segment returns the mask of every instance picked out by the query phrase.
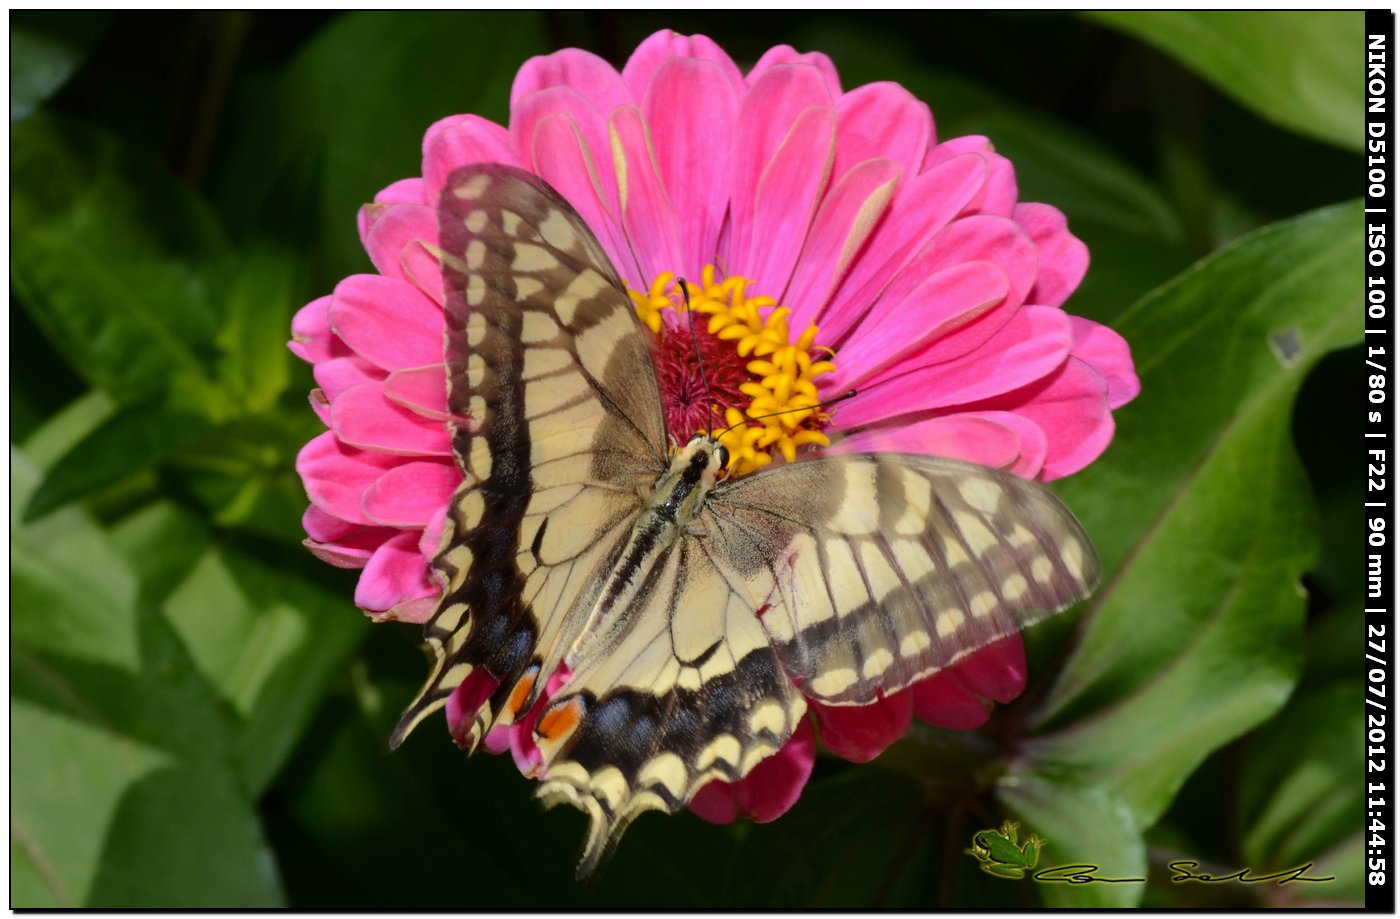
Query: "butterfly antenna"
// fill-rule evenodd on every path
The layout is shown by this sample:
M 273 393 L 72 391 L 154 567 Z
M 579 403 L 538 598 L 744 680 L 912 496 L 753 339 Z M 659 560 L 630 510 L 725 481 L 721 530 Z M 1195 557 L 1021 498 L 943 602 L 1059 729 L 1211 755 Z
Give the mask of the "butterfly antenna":
M 857 396 L 857 391 L 853 389 L 840 395 L 821 401 L 810 406 L 803 406 L 788 408 L 775 412 L 753 417 L 746 417 L 739 422 L 727 428 L 714 438 L 718 439 L 732 430 L 751 421 L 758 421 L 784 414 L 800 411 L 804 411 L 833 405 Z
M 702 380 L 702 386 L 705 392 L 707 408 L 712 416 L 714 403 L 711 397 L 704 365 L 693 320 L 693 312 L 688 293 L 688 286 L 684 278 L 679 278 L 678 283 L 685 303 L 687 318 L 697 362 Z

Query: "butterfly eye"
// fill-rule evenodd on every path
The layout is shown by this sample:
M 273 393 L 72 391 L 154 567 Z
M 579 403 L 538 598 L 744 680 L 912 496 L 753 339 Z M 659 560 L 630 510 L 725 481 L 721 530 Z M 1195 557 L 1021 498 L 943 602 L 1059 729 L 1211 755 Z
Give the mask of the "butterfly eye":
M 729 461 L 729 453 L 726 447 L 721 444 L 717 446 L 717 454 L 720 468 L 727 468 Z

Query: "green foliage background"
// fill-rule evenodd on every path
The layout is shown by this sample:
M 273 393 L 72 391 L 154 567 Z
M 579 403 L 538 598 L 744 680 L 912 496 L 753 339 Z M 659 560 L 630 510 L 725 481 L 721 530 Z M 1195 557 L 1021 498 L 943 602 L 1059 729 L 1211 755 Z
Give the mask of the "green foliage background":
M 1352 455 L 1360 418 L 1361 252 L 1362 14 L 1222 13 L 794 15 L 618 14 L 20 14 L 11 14 L 12 906 L 528 907 L 1277 905 L 1358 903 L 1362 895 L 1361 468 Z M 870 766 L 822 758 L 801 803 L 775 824 L 711 827 L 688 815 L 640 819 L 602 880 L 584 887 L 570 880 L 583 819 L 573 811 L 540 812 L 507 757 L 461 758 L 442 731 L 387 754 L 387 731 L 423 673 L 413 628 L 369 625 L 352 606 L 353 573 L 327 568 L 302 550 L 294 453 L 318 428 L 305 400 L 311 374 L 285 350 L 292 312 L 349 273 L 370 270 L 353 228 L 356 207 L 392 180 L 417 173 L 421 132 L 439 116 L 471 111 L 504 121 L 513 72 L 529 55 L 579 45 L 620 63 L 642 38 L 661 27 L 712 35 L 745 65 L 774 43 L 830 53 L 848 85 L 895 79 L 932 105 L 941 137 L 985 133 L 1016 163 L 1023 199 L 1056 204 L 1090 246 L 1094 263 L 1070 310 L 1111 324 L 1131 342 L 1144 387 L 1103 459 L 1059 487 L 1097 542 L 1109 574 L 1083 608 L 1031 632 L 1032 687 L 976 735 L 918 728 Z M 963 852 L 972 834 L 1011 816 L 1049 840 L 1041 865 L 1087 862 L 1149 884 L 1041 885 L 986 877 Z M 1168 861 L 1264 871 L 1311 862 L 1335 882 L 1285 887 L 1172 884 Z

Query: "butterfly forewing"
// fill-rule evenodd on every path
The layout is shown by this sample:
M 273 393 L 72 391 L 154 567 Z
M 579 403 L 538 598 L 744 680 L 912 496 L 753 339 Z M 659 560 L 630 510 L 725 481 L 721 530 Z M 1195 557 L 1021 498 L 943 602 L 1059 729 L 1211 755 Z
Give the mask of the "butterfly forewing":
M 501 717 L 516 685 L 556 665 L 569 630 L 625 539 L 645 491 L 666 466 L 664 431 L 656 382 L 630 301 L 602 251 L 568 204 L 536 179 L 510 167 L 483 165 L 458 171 L 446 185 L 438 209 L 447 325 L 445 339 L 452 450 L 465 479 L 453 497 L 434 570 L 443 585 L 443 599 L 424 632 L 436 660 L 428 681 L 396 730 L 396 744 L 470 674 L 483 667 L 498 688 L 477 715 L 472 742 Z M 515 696 L 517 705 L 529 702 L 537 686 Z
M 823 457 L 771 469 L 721 485 L 710 499 L 717 539 L 733 559 L 744 559 L 752 590 L 767 608 L 761 620 L 785 667 L 807 695 L 830 704 L 866 704 L 948 666 L 970 653 L 1084 597 L 1098 580 L 1097 562 L 1086 535 L 1068 510 L 1044 487 L 986 467 L 948 459 L 910 454 L 853 454 Z

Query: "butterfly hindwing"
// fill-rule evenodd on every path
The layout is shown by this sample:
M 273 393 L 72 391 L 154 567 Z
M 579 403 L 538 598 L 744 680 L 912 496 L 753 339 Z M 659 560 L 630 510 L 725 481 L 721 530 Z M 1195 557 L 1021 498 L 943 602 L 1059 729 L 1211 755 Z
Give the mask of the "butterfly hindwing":
M 709 503 L 719 535 L 713 540 L 746 575 L 758 604 L 768 607 L 760 620 L 784 666 L 805 694 L 829 704 L 864 705 L 955 663 L 965 655 L 1067 606 L 1088 594 L 1098 579 L 1098 564 L 1089 540 L 1073 516 L 1045 487 L 977 464 L 921 455 L 882 453 L 832 455 L 772 468 L 718 485 Z
M 395 745 L 428 714 L 440 707 L 466 677 L 483 667 L 495 686 L 467 736 L 473 744 L 498 720 L 508 720 L 538 692 L 534 680 L 557 664 L 567 632 L 627 536 L 646 489 L 666 467 L 664 427 L 656 381 L 633 307 L 603 252 L 571 207 L 538 179 L 510 167 L 485 164 L 459 170 L 447 182 L 438 207 L 446 320 L 445 344 L 452 448 L 465 480 L 453 496 L 434 570 L 444 589 L 439 606 L 424 632 L 436 660 L 425 687 L 395 731 Z
M 568 802 L 590 814 L 590 830 L 578 873 L 588 875 L 634 817 L 648 809 L 679 812 L 701 786 L 712 780 L 737 781 L 787 742 L 807 707 L 789 679 L 755 616 L 755 608 L 745 587 L 727 580 L 701 533 L 682 536 L 660 557 L 639 597 L 627 612 L 633 623 L 616 645 L 583 661 L 546 710 L 537 739 L 548 769 L 539 795 L 549 803 Z

